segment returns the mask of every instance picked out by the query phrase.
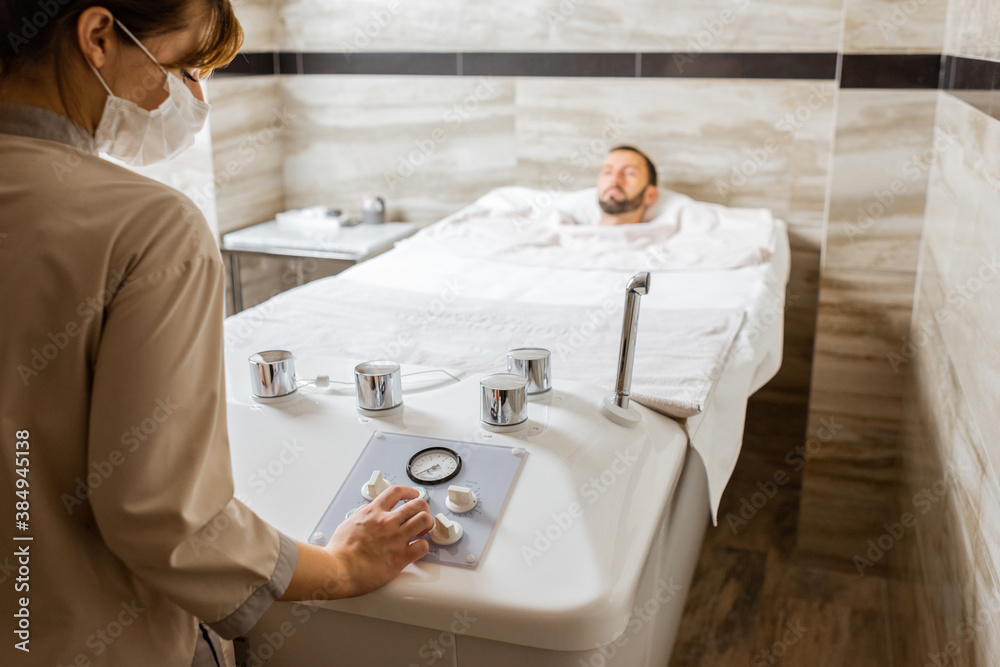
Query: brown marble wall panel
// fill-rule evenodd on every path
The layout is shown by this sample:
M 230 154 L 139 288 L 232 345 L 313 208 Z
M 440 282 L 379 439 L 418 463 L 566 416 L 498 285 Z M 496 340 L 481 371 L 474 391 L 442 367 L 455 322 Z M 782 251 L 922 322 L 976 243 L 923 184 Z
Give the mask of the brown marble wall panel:
M 909 327 L 913 288 L 913 273 L 829 269 L 823 271 L 810 403 L 809 441 L 813 455 L 805 466 L 799 524 L 799 552 L 848 570 L 857 569 L 855 557 L 866 553 L 868 541 L 883 534 L 883 523 L 894 519 L 896 470 L 903 380 L 887 359 Z M 872 572 L 884 572 L 889 562 L 884 558 L 867 558 L 873 562 Z
M 799 523 L 799 546 L 801 553 L 848 570 L 856 569 L 854 557 L 865 553 L 869 539 L 878 539 L 896 513 L 895 485 L 902 415 L 905 363 L 893 362 L 909 333 L 928 174 L 933 163 L 933 122 L 937 91 L 845 90 L 840 92 L 830 186 L 829 220 L 826 230 L 811 385 L 808 437 L 818 439 L 831 421 L 839 426 L 837 433 L 825 439 L 805 468 Z M 886 572 L 890 560 L 882 558 L 873 564 L 872 571 Z
M 958 665 L 991 664 L 977 661 L 978 640 L 963 642 L 962 625 L 977 607 L 977 588 L 973 566 L 977 545 L 982 543 L 978 526 L 981 521 L 972 509 L 978 505 L 986 468 L 975 462 L 975 436 L 969 433 L 963 394 L 933 316 L 944 302 L 936 280 L 927 278 L 938 273 L 931 258 L 923 264 L 914 323 L 927 323 L 929 334 L 906 372 L 912 383 L 904 394 L 906 425 L 901 464 L 900 511 L 909 511 L 918 519 L 911 536 L 901 541 L 892 554 L 896 568 L 890 589 L 892 615 L 902 634 L 896 640 L 896 652 L 908 660 L 905 664 L 923 664 L 937 658 Z

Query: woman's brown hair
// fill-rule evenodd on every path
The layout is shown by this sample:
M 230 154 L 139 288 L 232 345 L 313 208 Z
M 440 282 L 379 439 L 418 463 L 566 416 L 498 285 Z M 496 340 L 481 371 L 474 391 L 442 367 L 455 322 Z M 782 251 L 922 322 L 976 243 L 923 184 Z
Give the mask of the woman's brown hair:
M 20 70 L 64 55 L 67 47 L 75 41 L 76 23 L 82 12 L 91 7 L 104 7 L 140 40 L 183 29 L 189 20 L 192 3 L 202 2 L 208 12 L 210 28 L 196 50 L 181 62 L 163 64 L 202 70 L 206 74 L 231 62 L 242 46 L 243 32 L 229 0 L 162 0 L 155 2 L 147 0 L 3 0 L 0 10 L 0 76 L 15 74 Z M 119 28 L 119 34 L 125 42 L 130 40 Z
M 178 62 L 161 64 L 167 68 L 181 67 L 199 70 L 202 77 L 208 76 L 214 69 L 225 66 L 238 54 L 243 42 L 243 31 L 235 14 L 230 0 L 47 0 L 2 0 L 0 7 L 0 84 L 5 79 L 31 73 L 39 68 L 54 68 L 60 95 L 69 114 L 79 122 L 77 105 L 73 101 L 78 98 L 76 87 L 68 77 L 64 66 L 76 50 L 76 28 L 79 17 L 89 7 L 103 7 L 130 30 L 139 41 L 183 29 L 188 25 L 193 3 L 201 3 L 207 12 L 208 28 L 202 41 L 194 51 Z M 115 27 L 124 42 L 131 42 L 121 29 Z

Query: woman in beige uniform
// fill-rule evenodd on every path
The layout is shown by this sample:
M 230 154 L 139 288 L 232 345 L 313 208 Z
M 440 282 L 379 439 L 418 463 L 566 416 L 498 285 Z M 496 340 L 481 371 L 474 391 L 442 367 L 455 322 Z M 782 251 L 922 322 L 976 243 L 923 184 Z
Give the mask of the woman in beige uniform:
M 198 79 L 234 58 L 243 38 L 229 0 L 3 0 L 0 10 L 0 290 L 5 303 L 0 320 L 0 593 L 3 629 L 0 665 L 202 665 L 221 661 L 219 636 L 231 638 L 247 631 L 275 600 L 348 597 L 378 588 L 427 551 L 426 541 L 415 539 L 433 526 L 427 505 L 409 488 L 393 487 L 341 526 L 326 549 L 295 541 L 275 530 L 235 498 L 226 428 L 222 330 L 224 286 L 220 252 L 202 215 L 184 195 L 98 157 L 100 151 L 137 166 L 171 158 L 191 145 L 208 112 Z

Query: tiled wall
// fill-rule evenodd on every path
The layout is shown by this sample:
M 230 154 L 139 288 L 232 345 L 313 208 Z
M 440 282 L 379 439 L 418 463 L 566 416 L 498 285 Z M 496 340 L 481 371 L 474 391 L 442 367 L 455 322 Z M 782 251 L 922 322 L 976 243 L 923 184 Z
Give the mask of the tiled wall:
M 490 189 L 513 183 L 515 175 L 515 81 L 504 78 L 360 76 L 352 77 L 307 76 L 286 78 L 280 83 L 283 97 L 295 119 L 287 136 L 284 172 L 287 202 L 292 208 L 322 203 L 360 215 L 361 196 L 368 192 L 383 194 L 388 206 L 387 219 L 431 223 L 452 213 Z
M 285 141 L 297 119 L 283 102 L 280 85 L 275 77 L 241 77 L 209 81 L 209 90 L 213 104 L 212 115 L 212 134 L 217 206 L 221 234 L 273 218 L 275 214 L 286 209 L 284 175 Z
M 910 2 L 900 2 L 896 0 L 845 0 L 844 5 L 844 31 L 842 49 L 845 53 L 940 53 L 942 46 L 942 38 L 947 5 L 946 0 L 914 0 Z
M 805 471 L 799 521 L 799 550 L 834 565 L 853 570 L 853 556 L 864 552 L 868 540 L 880 536 L 884 519 L 896 508 L 894 484 L 899 451 L 904 376 L 887 361 L 887 355 L 898 350 L 909 329 L 927 180 L 933 159 L 932 136 L 937 91 L 841 90 L 830 190 L 831 201 L 823 256 L 810 403 L 809 437 L 814 444 Z M 831 422 L 839 425 L 834 436 L 821 438 Z M 888 562 L 882 559 L 870 571 L 885 572 Z
M 813 0 L 804 3 L 793 0 L 635 0 L 619 3 L 584 0 L 521 0 L 515 3 L 470 2 L 461 0 L 440 0 L 433 2 L 370 0 L 287 0 L 278 8 L 283 31 L 281 39 L 284 50 L 329 51 L 373 50 L 378 51 L 694 51 L 836 51 L 839 43 L 842 0 Z
M 944 48 L 947 53 L 985 59 L 1000 59 L 1000 5 L 990 0 L 948 0 L 948 31 Z
M 799 519 L 798 556 L 856 573 L 855 556 L 865 554 L 870 539 L 878 539 L 897 507 L 897 468 L 902 456 L 901 437 L 905 377 L 886 357 L 897 350 L 909 332 L 928 177 L 934 158 L 934 115 L 938 93 L 936 85 L 924 89 L 860 88 L 840 90 L 829 184 L 829 205 L 824 238 L 806 442 L 810 456 L 804 471 Z M 939 53 L 944 43 L 947 2 L 881 2 L 848 0 L 844 5 L 844 53 Z M 891 559 L 881 557 L 862 569 L 869 575 L 887 573 Z M 890 86 L 883 78 L 876 85 Z
M 929 183 L 913 319 L 909 334 L 894 352 L 893 361 L 906 371 L 909 385 L 904 407 L 907 434 L 901 468 L 900 511 L 915 514 L 916 523 L 892 554 L 900 576 L 891 589 L 891 600 L 899 618 L 920 631 L 896 647 L 910 664 L 995 665 L 1000 655 L 1000 458 L 1000 421 L 996 398 L 1000 395 L 1000 154 L 1000 63 L 973 60 L 985 56 L 996 58 L 1000 3 L 996 0 L 950 2 L 946 54 L 971 59 L 963 64 L 974 76 L 953 75 L 949 64 L 947 88 L 954 82 L 968 87 L 939 94 L 934 131 L 939 140 Z

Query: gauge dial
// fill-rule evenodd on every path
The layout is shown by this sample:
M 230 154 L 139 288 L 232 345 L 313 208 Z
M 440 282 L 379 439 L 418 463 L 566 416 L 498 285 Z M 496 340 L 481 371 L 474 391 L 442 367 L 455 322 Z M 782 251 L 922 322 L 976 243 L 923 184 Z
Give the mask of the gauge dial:
M 417 452 L 410 460 L 407 466 L 407 475 L 415 482 L 431 485 L 443 483 L 455 477 L 461 469 L 462 463 L 460 456 L 451 449 L 443 447 L 433 447 Z

